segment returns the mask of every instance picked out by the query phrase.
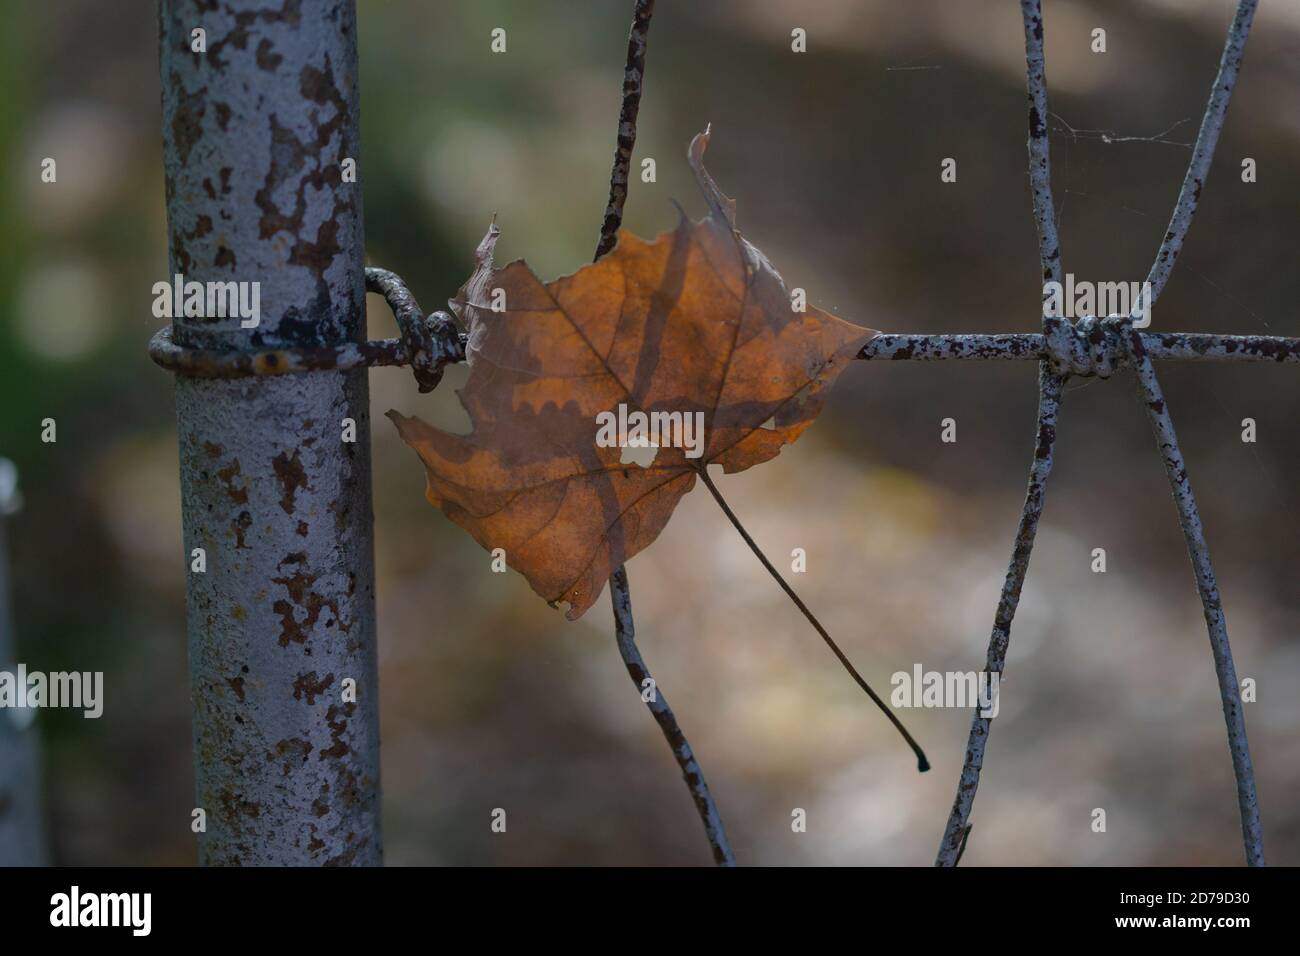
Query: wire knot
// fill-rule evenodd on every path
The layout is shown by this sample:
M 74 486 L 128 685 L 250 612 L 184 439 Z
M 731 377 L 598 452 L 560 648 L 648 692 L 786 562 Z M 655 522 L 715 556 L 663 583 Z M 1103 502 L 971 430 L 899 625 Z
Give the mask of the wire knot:
M 464 360 L 464 346 L 454 321 L 447 312 L 438 311 L 427 315 L 412 316 L 401 328 L 401 338 L 404 349 L 420 392 L 431 392 L 440 382 L 445 364 Z
M 317 347 L 285 346 L 249 350 L 192 348 L 175 342 L 171 325 L 158 330 L 149 344 L 149 353 L 154 362 L 173 373 L 199 378 L 234 378 L 325 371 L 344 371 L 381 366 L 411 366 L 421 393 L 430 391 L 439 384 L 445 365 L 465 360 L 465 338 L 450 315 L 441 311 L 425 315 L 401 278 L 384 269 L 366 268 L 366 290 L 382 294 L 395 315 L 401 338 L 359 342 L 353 341 Z
M 367 290 L 383 295 L 393 313 L 399 327 L 403 349 L 421 392 L 429 392 L 438 385 L 442 377 L 444 366 L 464 359 L 464 344 L 454 320 L 447 312 L 438 311 L 425 315 L 402 279 L 391 271 L 368 266 L 365 272 Z
M 1061 318 L 1049 318 L 1045 332 L 1046 357 L 1052 372 L 1064 376 L 1108 378 L 1128 361 L 1131 320 L 1129 316 L 1117 315 L 1108 317 L 1084 316 L 1073 323 Z

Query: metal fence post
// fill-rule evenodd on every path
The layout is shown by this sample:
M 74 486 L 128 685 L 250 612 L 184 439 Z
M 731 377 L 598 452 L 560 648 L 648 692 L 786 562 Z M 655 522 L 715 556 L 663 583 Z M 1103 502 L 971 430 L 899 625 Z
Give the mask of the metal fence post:
M 367 372 L 358 369 L 239 379 L 176 378 L 197 802 L 207 829 L 199 834 L 200 862 L 209 865 L 364 865 L 381 863 L 378 709 Z M 350 173 L 360 162 L 356 21 L 354 0 L 323 0 L 310 4 L 161 0 L 160 73 L 171 274 L 187 282 L 259 282 L 260 322 L 246 328 L 247 316 L 173 316 L 173 337 L 178 347 L 234 350 L 338 346 L 364 337 L 363 221 L 360 185 Z
M 46 865 L 47 857 L 40 785 L 41 765 L 37 730 L 30 722 L 36 717 L 32 709 L 7 709 L 0 712 L 0 867 Z M 17 662 L 11 599 L 10 564 L 6 525 L 10 517 L 19 510 L 22 498 L 18 490 L 16 467 L 7 459 L 0 458 L 0 668 L 10 668 Z

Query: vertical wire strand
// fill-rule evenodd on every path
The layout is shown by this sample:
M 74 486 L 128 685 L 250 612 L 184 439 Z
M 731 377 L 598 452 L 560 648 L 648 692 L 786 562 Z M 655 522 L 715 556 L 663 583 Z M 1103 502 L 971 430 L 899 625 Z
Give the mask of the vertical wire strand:
M 986 672 L 1000 676 L 1004 669 L 1011 628 L 1027 574 L 1053 463 L 1057 421 L 1066 376 L 1056 373 L 1050 360 L 1039 362 L 1039 395 L 1034 456 L 1016 538 L 996 612 L 986 658 Z M 1027 68 L 1029 176 L 1040 258 L 1041 282 L 1060 281 L 1062 273 L 1060 245 L 1051 190 L 1047 92 L 1043 46 L 1044 35 L 1040 0 L 1021 0 Z M 992 721 L 975 708 L 958 786 L 936 859 L 936 867 L 955 867 L 967 847 L 970 829 L 969 819 L 978 787 Z M 1048 316 L 1044 310 L 1043 331 L 1047 352 L 1059 355 L 1068 353 L 1071 331 L 1064 319 Z

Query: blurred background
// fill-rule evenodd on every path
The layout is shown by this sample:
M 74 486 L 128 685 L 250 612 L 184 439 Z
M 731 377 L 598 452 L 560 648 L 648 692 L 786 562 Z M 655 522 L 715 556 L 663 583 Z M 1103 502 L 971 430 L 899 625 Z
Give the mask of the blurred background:
M 155 7 L 145 0 L 46 0 L 9 19 L 0 46 L 0 454 L 16 462 L 26 505 L 7 521 L 17 658 L 36 670 L 104 670 L 108 705 L 99 721 L 52 710 L 38 716 L 50 857 L 66 864 L 188 864 L 195 854 L 177 454 L 170 377 L 147 360 L 152 283 L 167 277 Z M 876 329 L 904 332 L 1034 331 L 1038 324 L 1038 270 L 1026 175 L 1023 35 L 1014 0 L 728 0 L 658 0 L 634 161 L 656 158 L 658 182 L 632 182 L 625 225 L 649 237 L 675 224 L 674 198 L 696 217 L 704 211 L 684 158 L 691 135 L 714 123 L 709 170 L 738 205 L 740 228 L 814 304 Z M 454 396 L 466 370 L 454 367 L 435 394 L 420 395 L 406 370 L 372 371 L 385 845 L 389 864 L 708 864 L 709 850 L 676 766 L 617 656 L 607 599 L 571 625 L 423 500 L 423 469 L 379 415 L 390 407 L 453 428 L 465 421 Z M 1070 383 L 1048 504 L 1018 618 L 965 864 L 1240 864 L 1242 852 L 1230 760 L 1201 611 L 1160 461 L 1130 376 Z M 631 0 L 359 0 L 364 200 L 369 260 L 404 275 L 426 309 L 438 308 L 467 276 L 474 247 L 495 212 L 502 260 L 524 255 L 544 279 L 589 262 L 604 214 Z M 1017 521 L 1032 447 L 1036 368 L 1026 363 L 860 364 L 843 375 L 816 427 L 775 461 L 722 482 L 729 501 L 779 567 L 804 547 L 809 569 L 792 582 L 878 691 L 895 671 L 979 669 Z M 629 564 L 640 646 L 703 764 L 742 864 L 930 864 L 944 828 L 970 724 L 967 709 L 902 711 L 935 766 L 921 777 L 908 752 L 760 566 L 707 495 L 697 488 L 653 547 Z M 1093 281 L 1142 279 L 1167 225 L 1234 6 L 1230 0 L 1049 0 L 1045 13 L 1054 174 L 1066 270 Z M 1161 370 L 1213 549 L 1240 675 L 1259 682 L 1247 715 L 1271 863 L 1300 859 L 1300 545 L 1297 538 L 1299 368 L 1163 364 Z M 1209 184 L 1153 329 L 1300 336 L 1295 265 L 1300 236 L 1300 4 L 1263 2 Z M 396 334 L 383 301 L 370 296 L 371 337 Z M 39 182 L 44 156 L 58 156 L 58 187 Z M 488 830 L 496 806 L 511 813 L 508 836 Z M 507 29 L 508 54 L 490 54 L 489 32 Z M 44 417 L 58 419 L 58 444 L 40 443 Z M 1090 832 L 1092 807 L 1107 809 L 1107 833 Z M 791 53 L 792 28 L 807 30 L 808 53 Z M 939 442 L 944 417 L 957 419 L 957 443 Z M 1242 418 L 1258 421 L 1258 443 L 1241 442 Z M 957 159 L 957 183 L 939 182 L 945 157 Z M 1090 52 L 1093 28 L 1107 30 L 1107 53 Z M 794 807 L 808 811 L 807 833 L 791 833 Z M 1258 182 L 1240 181 L 1244 157 L 1258 162 Z M 1090 572 L 1096 547 L 1107 550 L 1107 573 Z

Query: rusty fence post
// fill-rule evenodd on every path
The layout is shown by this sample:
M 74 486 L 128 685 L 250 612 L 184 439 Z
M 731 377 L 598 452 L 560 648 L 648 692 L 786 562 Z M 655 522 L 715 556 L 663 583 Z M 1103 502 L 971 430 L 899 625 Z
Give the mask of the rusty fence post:
M 176 378 L 196 782 L 199 859 L 205 865 L 370 865 L 382 862 L 373 544 L 367 371 L 361 368 L 257 378 Z M 201 315 L 172 313 L 172 336 L 178 348 L 231 350 L 334 347 L 363 340 L 365 299 L 360 161 L 356 20 L 354 0 L 321 0 L 311 5 L 160 0 L 160 75 L 171 284 L 203 283 L 208 307 Z M 235 282 L 241 308 L 213 317 L 213 287 L 218 303 Z
M 0 867 L 41 866 L 48 862 L 40 782 L 41 764 L 37 730 L 32 724 L 36 711 L 26 708 L 0 710 Z M 21 506 L 16 467 L 8 459 L 0 458 L 0 669 L 12 669 L 17 662 L 11 598 L 10 565 L 6 524 Z

